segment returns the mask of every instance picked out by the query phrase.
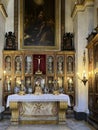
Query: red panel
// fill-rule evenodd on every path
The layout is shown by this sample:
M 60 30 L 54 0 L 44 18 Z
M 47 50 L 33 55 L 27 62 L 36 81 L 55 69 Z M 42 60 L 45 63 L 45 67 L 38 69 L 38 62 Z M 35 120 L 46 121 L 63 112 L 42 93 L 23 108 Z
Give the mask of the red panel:
M 42 71 L 42 74 L 46 74 L 46 55 L 41 55 L 35 54 L 37 55 L 33 55 L 33 73 L 35 74 L 38 70 L 38 59 L 40 61 L 39 68 L 40 71 Z

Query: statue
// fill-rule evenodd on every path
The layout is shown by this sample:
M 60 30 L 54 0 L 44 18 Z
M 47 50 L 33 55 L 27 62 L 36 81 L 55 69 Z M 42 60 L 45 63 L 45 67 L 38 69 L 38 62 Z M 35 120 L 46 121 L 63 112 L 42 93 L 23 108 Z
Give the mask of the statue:
M 15 39 L 16 39 L 15 34 L 16 33 L 9 32 L 5 34 L 5 38 L 6 38 L 4 50 L 17 50 L 17 45 Z
M 73 34 L 69 33 L 65 33 L 63 36 L 63 45 L 62 50 L 73 50 L 74 49 L 73 44 Z
M 55 79 L 53 82 L 54 86 L 53 94 L 56 95 L 60 94 L 59 93 L 58 84 L 58 80 Z
M 42 89 L 39 82 L 37 82 L 35 86 L 35 92 L 34 93 L 35 95 L 39 95 L 43 94 Z
M 42 74 L 42 71 L 40 69 L 40 65 L 41 59 L 39 55 L 38 58 L 36 58 L 38 61 L 38 69 L 36 73 L 34 74 Z
M 20 88 L 19 95 L 25 95 L 26 93 L 26 89 L 24 83 L 24 81 L 22 79 L 20 83 Z

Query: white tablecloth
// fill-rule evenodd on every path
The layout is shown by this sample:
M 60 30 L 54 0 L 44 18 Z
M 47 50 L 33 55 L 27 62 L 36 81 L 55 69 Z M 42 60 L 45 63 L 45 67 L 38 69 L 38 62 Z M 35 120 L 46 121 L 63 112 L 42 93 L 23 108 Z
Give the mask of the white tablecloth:
M 52 101 L 50 102 L 57 101 L 64 101 L 68 102 L 68 106 L 70 106 L 70 100 L 68 95 L 62 94 L 57 95 L 49 94 L 44 94 L 40 95 L 28 94 L 24 95 L 12 94 L 14 95 L 9 95 L 7 99 L 7 102 L 6 107 L 9 107 L 9 102 L 13 101 L 16 102 L 47 102 Z

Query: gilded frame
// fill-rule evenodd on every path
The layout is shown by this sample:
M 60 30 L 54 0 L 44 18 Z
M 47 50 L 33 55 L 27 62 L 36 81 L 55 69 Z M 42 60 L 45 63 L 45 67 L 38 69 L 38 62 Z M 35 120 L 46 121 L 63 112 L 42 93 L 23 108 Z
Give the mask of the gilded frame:
M 20 25 L 19 29 L 20 27 L 20 33 L 18 34 L 20 41 L 19 39 L 20 45 L 20 49 L 26 49 L 39 50 L 43 50 L 43 47 L 45 51 L 50 50 L 58 50 L 56 51 L 60 50 L 61 36 L 61 17 L 60 19 L 61 13 L 61 1 L 59 0 L 55 0 L 55 39 L 54 37 L 55 41 L 54 39 L 55 43 L 54 41 L 55 45 L 53 46 L 28 46 L 30 45 L 26 46 L 28 45 L 25 46 L 24 44 L 24 40 L 23 36 L 24 32 L 23 23 L 24 23 L 23 18 L 23 0 L 20 1 L 20 7 L 19 5 L 20 9 L 19 7 L 20 13 L 20 18 L 19 16 L 20 22 L 19 27 Z

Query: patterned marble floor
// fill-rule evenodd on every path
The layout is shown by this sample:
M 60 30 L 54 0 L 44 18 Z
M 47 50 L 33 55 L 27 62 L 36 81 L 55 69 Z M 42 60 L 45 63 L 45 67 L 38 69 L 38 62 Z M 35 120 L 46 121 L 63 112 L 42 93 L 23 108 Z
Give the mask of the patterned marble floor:
M 97 130 L 92 127 L 94 126 L 92 126 L 86 122 L 84 121 L 76 121 L 76 120 L 72 118 L 73 119 L 67 119 L 66 124 L 67 125 L 25 125 L 11 126 L 10 124 L 10 120 L 7 119 L 3 120 L 0 121 L 0 130 L 40 130 L 38 129 L 43 130 Z

